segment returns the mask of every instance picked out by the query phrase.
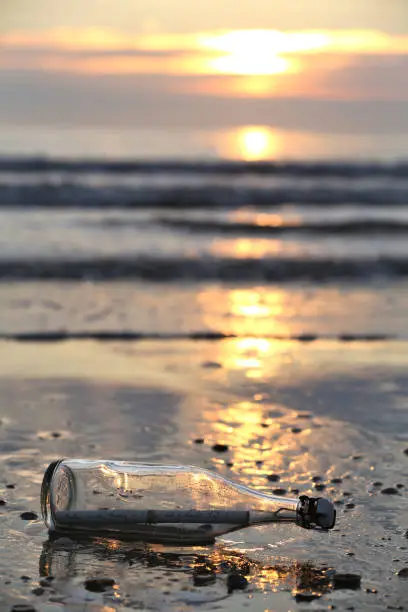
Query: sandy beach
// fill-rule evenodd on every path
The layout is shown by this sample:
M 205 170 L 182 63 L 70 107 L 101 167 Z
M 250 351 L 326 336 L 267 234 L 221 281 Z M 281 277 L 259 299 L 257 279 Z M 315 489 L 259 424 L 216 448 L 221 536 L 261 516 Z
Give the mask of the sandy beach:
M 4 341 L 0 344 L 1 378 L 1 484 L 2 543 L 0 609 L 30 602 L 38 612 L 71 611 L 179 610 L 202 609 L 235 610 L 350 609 L 406 609 L 408 582 L 396 573 L 408 565 L 407 516 L 408 456 L 403 452 L 408 445 L 407 391 L 407 345 L 405 341 L 348 342 L 336 340 L 296 341 L 237 338 L 213 341 L 173 340 L 118 342 L 74 341 L 41 343 Z M 40 518 L 39 491 L 44 468 L 53 459 L 65 456 L 96 457 L 193 464 L 205 467 L 267 493 L 278 487 L 291 496 L 294 491 L 324 495 L 336 501 L 338 526 L 330 533 L 309 532 L 295 526 L 279 525 L 249 528 L 219 539 L 214 546 L 181 549 L 137 543 L 122 545 L 111 539 L 77 543 L 66 539 L 50 541 Z M 354 590 L 335 588 L 333 575 L 346 572 L 361 575 L 361 588 Z M 84 588 L 86 579 L 103 576 L 114 580 L 114 588 L 98 594 Z M 228 594 L 227 577 L 233 567 L 246 576 L 247 588 Z M 214 582 L 205 586 L 195 585 L 195 569 L 205 563 L 214 570 Z M 219 442 L 229 445 L 227 453 L 215 453 L 211 446 Z M 279 483 L 271 483 L 266 478 L 271 473 L 279 475 Z M 34 512 L 29 521 L 21 518 L 23 512 Z

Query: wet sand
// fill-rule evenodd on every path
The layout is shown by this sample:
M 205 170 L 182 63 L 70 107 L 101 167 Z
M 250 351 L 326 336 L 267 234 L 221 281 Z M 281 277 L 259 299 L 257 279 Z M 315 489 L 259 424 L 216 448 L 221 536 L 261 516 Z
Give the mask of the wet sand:
M 348 609 L 363 610 L 408 609 L 408 580 L 398 573 L 408 566 L 408 455 L 403 452 L 408 446 L 408 346 L 405 341 L 349 342 L 326 339 L 307 342 L 248 337 L 213 341 L 174 340 L 123 342 L 72 341 L 48 343 L 1 342 L 0 499 L 6 502 L 1 505 L 0 610 L 9 610 L 13 605 L 31 603 L 38 612 L 69 610 L 85 612 L 144 609 L 151 610 L 262 610 Z M 219 539 L 213 547 L 178 548 L 137 543 L 120 545 L 115 540 L 77 541 L 63 540 L 50 541 L 40 519 L 39 492 L 44 467 L 52 460 L 61 456 L 96 457 L 197 464 L 265 492 L 279 488 L 291 495 L 296 491 L 327 496 L 336 501 L 338 526 L 330 533 L 310 532 L 295 526 L 277 525 L 249 528 Z M 344 572 L 361 575 L 360 589 L 342 589 L 335 576 Z M 228 577 L 235 569 L 246 579 L 246 588 L 228 593 Z M 94 592 L 87 579 L 104 577 L 115 581 L 102 592 Z M 216 442 L 228 445 L 228 452 L 218 454 L 211 449 Z M 20 518 L 25 511 L 37 514 L 30 520 Z M 279 482 L 269 482 L 267 475 L 278 474 Z

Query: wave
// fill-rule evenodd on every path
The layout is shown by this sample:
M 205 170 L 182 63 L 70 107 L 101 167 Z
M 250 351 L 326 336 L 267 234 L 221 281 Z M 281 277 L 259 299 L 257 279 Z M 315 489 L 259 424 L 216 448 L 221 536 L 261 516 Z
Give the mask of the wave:
M 126 187 L 119 184 L 91 186 L 75 182 L 67 182 L 54 184 L 50 182 L 34 183 L 23 183 L 7 182 L 3 180 L 0 184 L 0 208 L 18 207 L 31 208 L 54 208 L 131 209 L 152 208 L 175 209 L 223 208 L 228 209 L 248 206 L 275 207 L 287 204 L 306 205 L 368 205 L 373 206 L 408 205 L 408 186 L 397 184 L 381 186 L 361 186 L 345 182 L 341 185 L 326 186 L 319 184 L 278 188 L 242 186 L 232 184 L 227 186 L 217 184 L 193 186 L 189 185 L 171 186 Z
M 146 160 L 94 159 L 60 159 L 44 157 L 8 157 L 2 156 L 0 160 L 0 172 L 27 173 L 36 173 L 65 172 L 79 174 L 105 173 L 118 174 L 151 174 L 162 173 L 203 174 L 240 175 L 244 174 L 319 177 L 337 177 L 342 178 L 372 176 L 383 176 L 408 178 L 408 161 L 384 163 L 374 162 L 293 162 L 206 160 L 200 161 L 165 160 L 153 161 Z
M 383 257 L 367 259 L 310 259 L 306 260 L 265 258 L 261 259 L 215 258 L 168 258 L 148 257 L 130 258 L 70 260 L 37 259 L 23 260 L 0 260 L 0 282 L 27 280 L 66 281 L 85 281 L 96 282 L 101 281 L 140 280 L 159 283 L 177 281 L 194 283 L 209 281 L 253 283 L 308 281 L 319 283 L 334 281 L 367 281 L 385 278 L 398 278 L 408 276 L 408 257 L 395 258 Z
M 207 341 L 216 341 L 230 338 L 255 337 L 265 338 L 280 341 L 295 341 L 308 343 L 320 340 L 336 340 L 340 342 L 378 342 L 397 339 L 397 336 L 385 334 L 304 334 L 283 336 L 279 335 L 262 334 L 262 336 L 229 334 L 215 331 L 202 331 L 183 333 L 148 333 L 128 331 L 81 331 L 77 332 L 61 330 L 54 331 L 39 331 L 16 333 L 0 333 L 0 340 L 12 340 L 22 342 L 58 342 L 72 340 L 89 340 L 106 342 L 113 341 L 119 341 L 124 342 L 146 340 L 184 340 Z
M 164 226 L 187 231 L 193 233 L 203 233 L 240 234 L 260 236 L 279 236 L 287 234 L 302 234 L 325 235 L 331 234 L 342 235 L 404 234 L 408 232 L 408 223 L 397 220 L 393 221 L 365 219 L 349 221 L 338 221 L 330 223 L 316 223 L 304 222 L 300 224 L 282 223 L 282 225 L 258 225 L 254 223 L 240 222 L 224 222 L 220 221 L 165 218 L 158 218 L 157 222 Z M 129 220 L 116 219 L 104 222 L 114 226 L 129 226 Z

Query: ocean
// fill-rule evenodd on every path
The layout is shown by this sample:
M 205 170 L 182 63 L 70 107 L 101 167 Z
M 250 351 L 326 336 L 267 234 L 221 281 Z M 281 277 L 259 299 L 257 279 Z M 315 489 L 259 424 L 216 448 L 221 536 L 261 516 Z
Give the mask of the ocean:
M 314 599 L 323 607 L 366 610 L 405 609 L 407 596 L 408 387 L 407 369 L 408 251 L 408 161 L 320 160 L 255 161 L 178 158 L 149 159 L 3 155 L 0 159 L 0 496 L 5 528 L 0 539 L 4 552 L 0 569 L 5 578 L 0 597 L 2 609 L 29 603 L 39 610 L 69 609 L 126 611 L 132 609 L 201 610 L 301 610 Z M 214 546 L 187 549 L 98 538 L 91 542 L 49 538 L 40 516 L 39 491 L 45 466 L 58 457 L 107 458 L 200 465 L 268 494 L 327 496 L 336 503 L 338 523 L 330 534 L 280 524 L 247 529 L 220 539 Z M 101 594 L 85 590 L 85 578 L 107 577 L 116 587 Z M 246 588 L 229 594 L 227 587 L 230 572 L 244 576 Z M 205 587 L 194 578 L 202 566 L 212 577 Z M 217 444 L 225 445 L 226 453 L 216 452 Z M 357 591 L 342 587 L 355 581 Z

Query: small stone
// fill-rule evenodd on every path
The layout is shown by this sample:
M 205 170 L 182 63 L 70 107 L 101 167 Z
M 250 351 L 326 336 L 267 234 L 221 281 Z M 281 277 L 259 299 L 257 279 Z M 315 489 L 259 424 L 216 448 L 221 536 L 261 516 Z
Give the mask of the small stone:
M 220 362 L 206 361 L 208 362 L 204 362 L 200 365 L 204 368 L 211 369 L 218 369 L 222 368 L 222 364 L 218 363 Z
M 20 579 L 24 582 L 28 582 L 31 581 L 31 577 L 26 575 L 22 575 L 21 577 L 20 575 Z
M 40 596 L 44 594 L 45 590 L 43 587 L 34 587 L 31 592 L 35 595 L 38 596 Z
M 47 576 L 45 577 L 40 579 L 39 584 L 44 587 L 47 588 L 49 588 L 54 580 L 55 579 L 54 576 Z
M 38 516 L 35 512 L 28 511 L 20 514 L 20 518 L 24 520 L 35 520 L 39 517 Z
M 193 582 L 194 586 L 207 586 L 213 584 L 216 580 L 216 575 L 215 571 L 208 568 L 203 567 L 201 568 L 196 568 L 193 574 Z
M 320 482 L 322 481 L 322 477 L 317 475 L 312 477 L 312 481 L 315 483 Z
M 16 604 L 11 608 L 10 612 L 36 612 L 36 608 L 29 604 Z
M 296 495 L 300 493 L 298 492 L 300 492 L 298 488 L 292 488 L 291 487 L 290 492 Z
M 270 425 L 267 423 L 261 423 L 261 427 L 264 428 L 268 428 Z
M 256 463 L 254 464 L 258 467 L 261 467 L 263 465 L 264 461 L 260 460 L 258 460 L 254 462 Z
M 313 593 L 297 593 L 295 596 L 295 600 L 298 602 L 308 602 L 312 601 L 321 597 L 321 595 Z
M 312 417 L 313 416 L 309 413 L 298 413 L 296 416 L 297 419 L 311 419 Z
M 287 493 L 286 489 L 282 488 L 275 488 L 277 489 L 273 489 L 272 493 L 275 495 L 279 496 L 284 495 Z
M 333 584 L 335 589 L 359 589 L 361 584 L 361 576 L 357 574 L 347 573 L 341 574 L 343 573 L 335 573 L 333 579 Z
M 228 445 L 219 443 L 217 443 L 212 446 L 212 450 L 215 452 L 220 453 L 227 452 L 229 449 Z
M 233 467 L 234 463 L 231 461 L 227 461 L 226 460 L 225 465 L 230 468 Z
M 269 482 L 279 482 L 280 478 L 281 477 L 277 474 L 268 474 L 266 477 Z
M 362 456 L 360 455 L 355 455 L 351 458 L 355 461 L 358 461 L 362 459 Z
M 302 431 L 302 429 L 298 427 L 292 427 L 291 430 L 292 433 L 297 434 L 301 433 Z
M 389 487 L 382 490 L 381 491 L 382 494 L 387 495 L 397 495 L 399 494 L 397 489 L 393 487 Z
M 110 589 L 114 586 L 115 580 L 111 578 L 93 578 L 85 580 L 84 585 L 86 589 L 92 592 L 100 593 Z
M 321 491 L 325 489 L 326 487 L 327 486 L 323 483 L 315 483 L 314 486 L 315 489 L 319 491 Z
M 334 484 L 339 484 L 343 482 L 343 479 L 338 477 L 331 479 L 331 483 Z
M 403 568 L 397 572 L 397 575 L 402 578 L 407 579 L 408 579 L 408 567 L 404 567 L 406 568 Z
M 6 488 L 11 489 L 15 489 L 15 484 L 11 483 L 12 484 L 8 484 L 7 483 Z
M 407 448 L 403 451 L 405 455 L 408 455 L 408 448 Z
M 355 504 L 351 502 L 349 503 L 347 503 L 345 507 L 349 509 L 351 509 L 355 508 Z
M 351 551 L 347 551 L 346 554 L 346 556 L 350 557 L 355 556 L 355 553 Z
M 377 487 L 381 487 L 383 483 L 380 481 L 375 481 L 374 483 L 373 481 L 373 486 Z
M 51 435 L 51 437 L 56 438 L 60 438 L 62 434 L 59 432 L 52 432 Z
M 195 444 L 204 444 L 204 439 L 202 438 L 196 438 L 194 441 Z
M 243 590 L 248 586 L 248 582 L 246 578 L 241 574 L 237 572 L 230 572 L 227 578 L 227 583 L 228 593 L 231 594 L 235 590 Z
M 396 483 L 396 488 L 399 489 L 400 489 L 404 488 L 404 484 L 398 483 L 397 485 Z
M 376 588 L 366 588 L 366 592 L 369 593 L 373 594 L 377 594 L 378 592 Z
M 0 499 L 0 506 L 4 506 L 6 505 L 6 501 L 4 499 Z
M 408 529 L 405 533 L 405 538 L 407 538 L 408 540 Z

